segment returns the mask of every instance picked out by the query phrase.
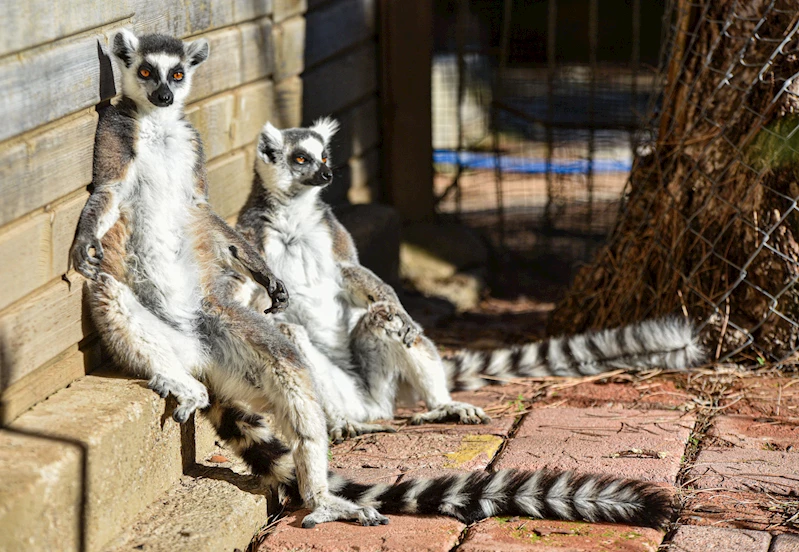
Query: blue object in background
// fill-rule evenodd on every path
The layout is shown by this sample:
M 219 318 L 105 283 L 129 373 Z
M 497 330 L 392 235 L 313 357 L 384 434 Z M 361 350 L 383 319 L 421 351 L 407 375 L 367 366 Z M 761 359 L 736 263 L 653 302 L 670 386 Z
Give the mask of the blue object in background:
M 461 165 L 470 169 L 479 169 L 494 170 L 496 161 L 495 155 L 491 153 L 465 152 L 458 152 L 451 150 L 434 150 L 433 157 L 433 163 L 457 165 L 459 160 Z M 543 159 L 499 156 L 500 169 L 504 172 L 535 174 L 547 174 L 547 161 Z M 568 160 L 562 159 L 552 159 L 550 171 L 556 174 L 580 174 L 588 172 L 589 163 L 587 159 Z M 632 168 L 630 160 L 596 159 L 593 162 L 593 172 L 629 172 Z

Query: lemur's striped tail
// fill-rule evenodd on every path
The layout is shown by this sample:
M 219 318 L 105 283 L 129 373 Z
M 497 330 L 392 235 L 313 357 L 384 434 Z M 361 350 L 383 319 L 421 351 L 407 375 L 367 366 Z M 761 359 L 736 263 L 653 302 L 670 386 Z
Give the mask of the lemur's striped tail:
M 703 352 L 692 324 L 682 318 L 674 317 L 647 321 L 619 328 L 561 337 L 510 348 L 482 351 L 460 350 L 443 359 L 447 372 L 450 391 L 476 389 L 486 385 L 502 383 L 508 379 L 523 377 L 574 376 L 592 375 L 617 369 L 636 369 L 659 368 L 682 370 L 698 364 L 703 359 Z
M 572 472 L 562 472 L 543 469 L 534 471 L 504 470 L 494 473 L 476 472 L 444 476 L 432 479 L 406 480 L 396 484 L 362 485 L 332 474 L 330 481 L 330 491 L 363 506 L 370 506 L 385 514 L 424 514 L 449 515 L 465 523 L 471 523 L 488 517 L 502 515 L 518 515 L 536 518 L 625 523 L 639 526 L 662 527 L 670 519 L 673 505 L 670 496 L 665 490 L 652 484 L 596 475 L 578 475 Z
M 494 473 L 476 472 L 445 476 L 432 479 L 406 480 L 396 484 L 359 484 L 332 473 L 329 477 L 329 492 L 364 506 L 370 506 L 385 514 L 428 514 L 449 515 L 467 523 L 498 515 L 520 515 L 538 518 L 614 522 L 661 528 L 669 519 L 672 511 L 672 501 L 667 491 L 653 484 L 597 475 L 581 475 L 544 469 L 535 471 L 504 470 Z M 233 406 L 214 403 L 205 412 L 219 434 L 245 461 L 254 473 L 281 484 L 292 494 L 297 495 L 296 478 L 289 449 L 278 439 L 272 435 L 261 416 Z

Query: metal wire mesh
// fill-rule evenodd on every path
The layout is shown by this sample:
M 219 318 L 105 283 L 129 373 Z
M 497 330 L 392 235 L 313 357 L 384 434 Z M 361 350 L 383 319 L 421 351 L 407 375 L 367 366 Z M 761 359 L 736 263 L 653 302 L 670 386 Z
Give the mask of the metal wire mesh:
M 636 147 L 640 140 L 649 101 L 657 92 L 654 67 L 641 61 L 641 0 L 633 0 L 600 9 L 598 0 L 528 2 L 475 0 L 440 0 L 437 4 L 437 46 L 433 64 L 433 105 L 435 185 L 439 213 L 457 216 L 462 221 L 481 230 L 501 250 L 527 260 L 554 254 L 571 261 L 588 261 L 612 228 Z M 662 5 L 654 2 L 647 21 L 655 21 L 654 30 L 659 36 Z M 644 59 L 655 63 L 659 44 L 657 37 L 647 51 L 655 51 Z
M 659 82 L 663 92 L 659 100 L 651 103 L 650 140 L 640 148 L 625 190 L 625 202 L 606 248 L 579 274 L 569 295 L 554 314 L 550 330 L 566 331 L 619 324 L 679 310 L 698 321 L 708 351 L 714 359 L 793 366 L 799 346 L 799 243 L 797 144 L 799 125 L 797 96 L 799 8 L 794 2 L 780 0 L 704 1 L 674 0 L 668 4 L 665 21 L 668 36 L 663 49 Z

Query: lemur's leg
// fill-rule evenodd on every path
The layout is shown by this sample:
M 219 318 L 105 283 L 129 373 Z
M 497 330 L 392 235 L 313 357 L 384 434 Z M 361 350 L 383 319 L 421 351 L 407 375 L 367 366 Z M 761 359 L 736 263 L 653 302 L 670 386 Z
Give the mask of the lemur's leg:
M 352 332 L 352 345 L 357 361 L 366 368 L 367 385 L 373 395 L 389 395 L 392 399 L 396 395 L 397 379 L 394 374 L 398 372 L 427 405 L 429 411 L 414 415 L 410 422 L 415 424 L 453 420 L 469 424 L 484 423 L 490 420 L 481 408 L 465 403 L 452 401 L 448 390 L 444 367 L 434 344 L 420 332 L 409 345 L 405 343 L 406 329 L 412 321 L 401 307 L 389 301 L 372 303 Z
M 211 346 L 223 379 L 235 378 L 243 384 L 249 384 L 251 393 L 259 393 L 274 413 L 276 422 L 292 448 L 300 496 L 305 505 L 313 511 L 303 520 L 303 527 L 312 527 L 318 523 L 344 519 L 356 519 L 363 525 L 385 524 L 389 520 L 370 507 L 362 507 L 350 501 L 332 495 L 329 490 L 327 468 L 328 441 L 324 414 L 317 398 L 307 361 L 301 353 L 260 314 L 240 305 L 224 306 L 221 325 L 217 326 Z
M 185 422 L 196 409 L 208 407 L 208 395 L 206 387 L 191 374 L 199 376 L 204 368 L 205 360 L 202 346 L 197 338 L 179 331 L 164 322 L 143 306 L 128 286 L 122 283 L 106 272 L 101 272 L 89 284 L 91 290 L 89 301 L 93 319 L 105 344 L 119 364 L 132 370 L 137 376 L 149 379 L 149 387 L 165 398 L 170 392 L 177 400 L 178 406 L 173 413 L 173 418 L 180 423 Z
M 312 344 L 305 328 L 300 325 L 280 322 L 277 327 L 306 357 L 315 385 L 318 390 L 318 397 L 326 417 L 330 438 L 336 443 L 341 443 L 344 439 L 370 433 L 385 432 L 396 432 L 394 428 L 385 425 L 365 423 L 361 420 L 368 418 L 368 412 L 363 402 L 369 398 L 364 398 L 353 376 L 336 365 Z

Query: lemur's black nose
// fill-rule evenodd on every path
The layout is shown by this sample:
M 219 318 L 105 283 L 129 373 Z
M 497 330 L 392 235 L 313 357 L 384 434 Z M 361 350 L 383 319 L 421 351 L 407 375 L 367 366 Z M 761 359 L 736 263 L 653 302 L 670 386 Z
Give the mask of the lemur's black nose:
M 331 180 L 332 176 L 332 172 L 331 170 L 327 168 L 323 168 L 320 172 L 321 173 L 321 177 L 324 181 L 328 181 Z
M 158 93 L 158 99 L 162 102 L 166 104 L 170 104 L 171 103 L 173 99 L 173 95 L 170 91 L 166 90 L 167 91 L 162 91 Z

